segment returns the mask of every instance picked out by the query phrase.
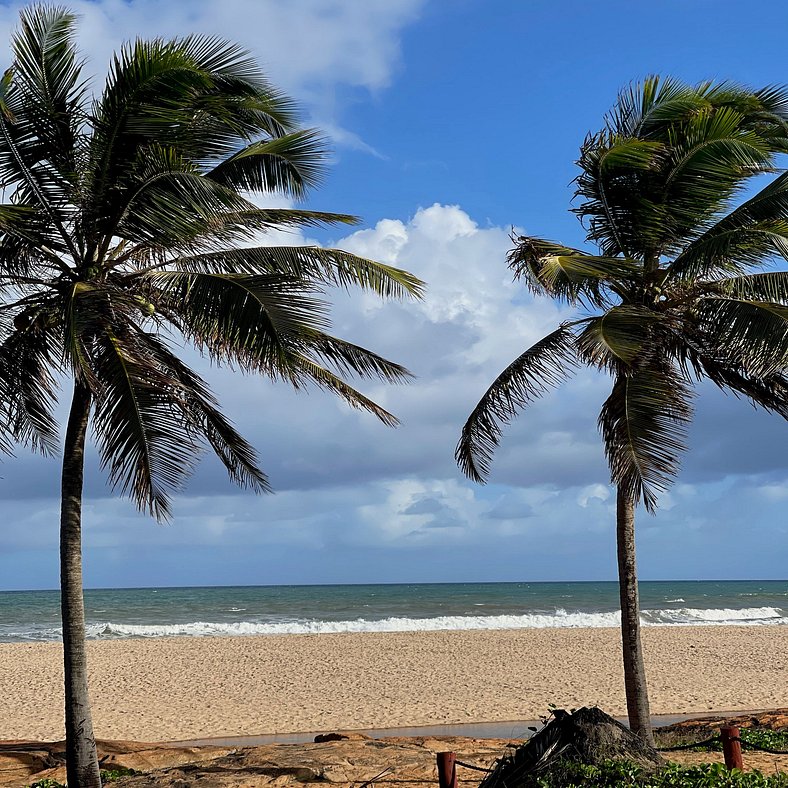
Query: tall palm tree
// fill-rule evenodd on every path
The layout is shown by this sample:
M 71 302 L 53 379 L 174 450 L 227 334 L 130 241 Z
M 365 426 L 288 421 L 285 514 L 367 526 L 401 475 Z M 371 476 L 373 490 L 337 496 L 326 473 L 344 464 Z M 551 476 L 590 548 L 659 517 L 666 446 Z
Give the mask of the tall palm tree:
M 585 315 L 564 323 L 519 356 L 495 380 L 466 421 L 455 455 L 461 468 L 472 480 L 485 481 L 504 426 L 525 406 L 568 377 L 581 364 L 607 372 L 614 382 L 598 421 L 617 494 L 617 544 L 626 699 L 630 726 L 645 740 L 652 741 L 640 634 L 634 527 L 636 506 L 641 502 L 650 513 L 677 473 L 691 414 L 694 384 L 703 378 L 788 419 L 788 271 L 761 272 L 763 264 L 788 256 L 788 174 L 779 175 L 758 193 L 733 208 L 734 199 L 755 175 L 774 172 L 776 154 L 787 149 L 788 91 L 774 86 L 755 91 L 731 83 L 690 85 L 653 76 L 621 93 L 601 132 L 586 138 L 581 150 L 576 194 L 582 201 L 573 211 L 582 219 L 596 254 L 534 237 L 517 237 L 508 259 L 510 268 L 532 291 L 584 309 Z
M 74 16 L 62 9 L 38 5 L 24 10 L 12 43 L 13 63 L 0 82 L 0 177 L 5 197 L 0 209 L 0 438 L 7 450 L 17 441 L 49 454 L 56 450 L 60 435 L 53 411 L 63 375 L 74 381 L 63 452 L 61 528 L 61 573 L 68 783 L 75 788 L 100 786 L 88 697 L 81 567 L 81 503 L 86 430 L 91 422 L 101 460 L 112 484 L 155 518 L 168 518 L 172 494 L 181 488 L 203 447 L 213 449 L 236 483 L 260 492 L 269 488 L 254 451 L 225 418 L 205 381 L 175 354 L 175 347 L 188 342 L 216 362 L 285 381 L 298 388 L 314 383 L 392 426 L 396 418 L 345 382 L 347 372 L 395 383 L 408 378 L 405 368 L 330 334 L 325 288 L 358 285 L 386 297 L 419 296 L 422 284 L 409 273 L 337 250 L 259 245 L 261 235 L 270 228 L 352 222 L 354 217 L 301 210 L 260 208 L 244 194 L 271 191 L 300 199 L 318 180 L 326 153 L 323 139 L 313 130 L 300 128 L 293 103 L 267 83 L 254 61 L 235 45 L 209 37 L 140 41 L 124 46 L 114 59 L 102 94 L 91 100 L 74 43 Z

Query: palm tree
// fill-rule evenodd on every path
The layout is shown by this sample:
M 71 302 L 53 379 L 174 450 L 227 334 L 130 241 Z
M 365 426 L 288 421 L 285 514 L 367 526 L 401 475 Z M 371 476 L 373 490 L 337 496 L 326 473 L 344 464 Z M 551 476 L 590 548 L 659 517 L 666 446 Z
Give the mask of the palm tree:
M 396 418 L 345 382 L 347 373 L 396 383 L 410 376 L 403 367 L 330 334 L 325 288 L 358 285 L 386 297 L 419 296 L 422 283 L 406 272 L 340 251 L 308 247 L 260 247 L 260 235 L 273 228 L 354 222 L 354 217 L 303 210 L 260 208 L 244 194 L 270 191 L 300 199 L 318 180 L 326 153 L 323 139 L 313 130 L 300 128 L 293 103 L 269 85 L 248 53 L 220 39 L 196 36 L 173 40 L 135 41 L 115 55 L 102 94 L 91 100 L 74 43 L 74 16 L 61 9 L 38 5 L 24 10 L 12 43 L 13 63 L 0 82 L 0 176 L 5 196 L 0 212 L 0 436 L 7 450 L 16 441 L 48 454 L 56 451 L 60 433 L 53 413 L 62 376 L 74 380 L 63 453 L 61 528 L 61 573 L 68 783 L 75 788 L 100 786 L 88 696 L 81 569 L 81 501 L 86 430 L 91 422 L 102 464 L 112 484 L 157 519 L 169 517 L 172 495 L 181 488 L 202 449 L 210 447 L 224 464 L 232 480 L 255 491 L 269 490 L 253 449 L 223 416 L 206 382 L 176 355 L 174 348 L 188 342 L 217 362 L 302 387 L 316 384 L 392 426 Z
M 630 727 L 646 740 L 652 741 L 640 632 L 634 525 L 637 503 L 654 513 L 658 498 L 676 476 L 691 414 L 694 384 L 703 378 L 788 419 L 788 272 L 761 272 L 762 265 L 778 257 L 788 258 L 788 174 L 781 174 L 759 192 L 733 209 L 733 200 L 756 174 L 773 173 L 776 154 L 787 149 L 788 91 L 774 86 L 755 91 L 730 83 L 689 85 L 653 76 L 621 93 L 601 133 L 587 137 L 581 149 L 576 195 L 582 200 L 575 209 L 597 251 L 587 252 L 535 237 L 515 237 L 508 267 L 533 291 L 582 308 L 586 315 L 565 322 L 518 357 L 497 377 L 468 418 L 455 454 L 460 467 L 473 481 L 484 482 L 504 426 L 525 406 L 568 377 L 581 364 L 607 372 L 614 381 L 598 422 L 617 495 L 617 544 L 626 699 Z

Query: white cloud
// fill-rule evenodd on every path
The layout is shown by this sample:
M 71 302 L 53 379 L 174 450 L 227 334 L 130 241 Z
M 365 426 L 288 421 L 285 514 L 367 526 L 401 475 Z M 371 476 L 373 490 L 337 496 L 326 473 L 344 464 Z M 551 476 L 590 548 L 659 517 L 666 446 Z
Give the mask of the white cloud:
M 103 80 L 113 52 L 124 42 L 136 38 L 177 37 L 192 33 L 220 36 L 243 45 L 255 55 L 273 83 L 305 106 L 313 124 L 325 128 L 337 144 L 376 153 L 351 130 L 341 128 L 342 107 L 337 94 L 341 87 L 376 92 L 389 85 L 400 61 L 400 36 L 403 28 L 417 19 L 424 0 L 373 0 L 367 3 L 356 0 L 300 0 L 294 4 L 268 0 L 189 0 L 185 2 L 161 2 L 157 0 L 75 0 L 67 4 L 79 16 L 78 33 L 80 46 L 89 59 L 88 71 Z M 19 9 L 29 3 L 16 2 L 0 5 L 0 41 L 6 42 L 17 24 Z
M 605 502 L 610 498 L 611 493 L 609 487 L 601 484 L 593 484 L 583 488 L 577 498 L 578 505 L 583 508 L 587 508 L 590 502 L 594 500 Z
M 788 480 L 786 480 L 781 483 L 773 483 L 763 485 L 757 488 L 759 493 L 766 499 L 770 501 L 783 501 L 788 500 Z

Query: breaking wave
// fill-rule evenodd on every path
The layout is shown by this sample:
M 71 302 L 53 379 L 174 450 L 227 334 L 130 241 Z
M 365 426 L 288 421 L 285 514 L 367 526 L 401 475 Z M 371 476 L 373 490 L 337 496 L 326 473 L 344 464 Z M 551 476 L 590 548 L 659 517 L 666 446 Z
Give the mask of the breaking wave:
M 619 612 L 571 612 L 558 608 L 553 613 L 534 613 L 518 615 L 478 616 L 452 616 L 421 618 L 391 617 L 378 620 L 360 619 L 339 621 L 319 620 L 302 620 L 278 622 L 201 622 L 141 625 L 109 622 L 88 624 L 87 635 L 90 639 L 272 635 L 380 632 L 400 632 L 454 630 L 505 630 L 539 628 L 599 628 L 620 626 Z M 642 621 L 645 626 L 758 625 L 788 625 L 788 610 L 772 607 L 737 609 L 705 609 L 687 608 L 648 610 L 642 611 Z M 61 629 L 53 627 L 0 633 L 0 639 L 44 641 L 60 640 Z

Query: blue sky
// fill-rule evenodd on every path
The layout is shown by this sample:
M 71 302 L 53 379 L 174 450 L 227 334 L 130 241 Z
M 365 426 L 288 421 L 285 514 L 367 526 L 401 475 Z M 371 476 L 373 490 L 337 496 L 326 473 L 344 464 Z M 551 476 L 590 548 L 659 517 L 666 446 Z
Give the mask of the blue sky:
M 497 580 L 614 579 L 613 497 L 595 424 L 609 381 L 585 373 L 525 414 L 508 430 L 487 488 L 463 480 L 451 459 L 460 427 L 486 386 L 507 363 L 566 314 L 551 303 L 535 301 L 510 282 L 505 264 L 511 226 L 576 245 L 583 243 L 582 229 L 569 210 L 578 147 L 587 131 L 596 130 L 620 87 L 653 72 L 693 81 L 728 78 L 758 86 L 788 80 L 783 53 L 788 7 L 780 2 L 749 2 L 746 16 L 733 0 L 587 3 L 406 0 L 188 1 L 103 0 L 70 4 L 82 17 L 80 39 L 94 73 L 102 74 L 111 50 L 128 37 L 211 32 L 242 42 L 257 54 L 273 80 L 303 104 L 306 122 L 323 127 L 333 140 L 334 161 L 323 186 L 309 200 L 310 207 L 351 212 L 363 218 L 358 228 L 270 238 L 272 243 L 316 242 L 335 245 L 410 269 L 428 282 L 428 295 L 422 304 L 383 304 L 368 296 L 336 296 L 335 317 L 339 332 L 408 365 L 419 377 L 408 388 L 365 388 L 403 419 L 394 432 L 320 394 L 296 395 L 284 388 L 210 369 L 198 358 L 232 418 L 258 447 L 278 494 L 257 499 L 232 489 L 215 461 L 206 457 L 167 526 L 155 525 L 104 488 L 94 455 L 89 458 L 85 519 L 87 586 Z M 702 387 L 684 469 L 657 516 L 639 515 L 639 553 L 642 578 L 781 578 L 788 554 L 786 423 Z M 57 583 L 57 463 L 23 454 L 0 467 L 0 492 L 6 532 L 0 563 L 0 588 L 54 587 Z M 0 35 L 7 40 L 21 4 L 0 5 Z

